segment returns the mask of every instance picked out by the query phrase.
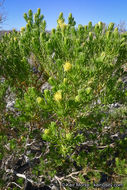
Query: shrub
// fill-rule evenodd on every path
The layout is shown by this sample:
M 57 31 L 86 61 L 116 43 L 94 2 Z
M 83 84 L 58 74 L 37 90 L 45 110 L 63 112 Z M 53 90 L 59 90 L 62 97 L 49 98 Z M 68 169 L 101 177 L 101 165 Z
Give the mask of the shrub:
M 47 184 L 51 178 L 56 178 L 60 185 L 71 177 L 72 181 L 79 182 L 85 182 L 85 176 L 96 182 L 98 182 L 100 175 L 100 171 L 107 174 L 109 181 L 114 174 L 117 179 L 120 175 L 127 176 L 127 171 L 122 169 L 127 166 L 126 160 L 122 161 L 127 155 L 126 150 L 127 138 L 122 135 L 126 133 L 127 99 L 127 89 L 119 88 L 124 85 L 120 79 L 125 73 L 123 67 L 127 61 L 127 33 L 119 34 L 118 29 L 114 28 L 114 24 L 110 23 L 108 27 L 103 28 L 103 24 L 100 22 L 93 27 L 91 22 L 86 26 L 79 25 L 76 29 L 74 19 L 71 13 L 68 18 L 68 24 L 64 23 L 63 13 L 60 13 L 58 20 L 58 26 L 49 33 L 45 32 L 46 23 L 43 19 L 44 15 L 40 15 L 40 10 L 39 8 L 33 19 L 33 14 L 30 9 L 28 13 L 23 15 L 27 23 L 25 28 L 21 29 L 20 33 L 13 32 L 12 34 L 6 35 L 1 39 L 0 50 L 1 54 L 0 61 L 1 70 L 0 75 L 5 78 L 8 83 L 17 95 L 15 107 L 21 113 L 17 117 L 12 113 L 7 113 L 9 117 L 3 116 L 6 124 L 1 120 L 3 126 L 8 129 L 17 130 L 17 134 L 6 138 L 11 146 L 11 151 L 19 156 L 26 151 L 25 144 L 27 148 L 27 140 L 34 140 L 38 141 L 39 137 L 44 143 L 49 143 L 43 147 L 40 162 L 33 170 L 36 171 L 36 177 L 43 175 L 47 177 Z M 39 75 L 36 76 L 31 73 L 28 60 L 32 52 L 38 62 L 39 70 Z M 53 88 L 50 90 L 45 90 L 43 97 L 40 91 L 40 86 L 47 80 Z M 110 104 L 120 103 L 121 107 L 110 110 Z M 11 152 L 2 150 L 3 156 Z M 73 168 L 77 175 L 75 178 L 72 172 Z M 7 133 L 3 129 L 2 134 L 6 137 Z M 61 172 L 64 177 L 59 179 Z M 34 155 L 27 155 L 32 159 Z M 3 146 L 3 140 L 1 140 L 1 146 Z M 117 156 L 116 163 L 114 160 Z M 43 74 L 43 79 L 40 79 Z

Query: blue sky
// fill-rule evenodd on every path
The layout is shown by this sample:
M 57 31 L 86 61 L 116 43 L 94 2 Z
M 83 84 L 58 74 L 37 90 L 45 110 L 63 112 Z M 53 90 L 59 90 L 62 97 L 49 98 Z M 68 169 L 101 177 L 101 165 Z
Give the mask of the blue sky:
M 10 30 L 14 28 L 17 30 L 21 30 L 19 29 L 27 24 L 26 23 L 22 15 L 26 12 L 27 13 L 29 9 L 32 9 L 33 13 L 36 13 L 37 9 L 37 8 L 41 8 L 41 12 L 44 16 L 44 20 L 46 20 L 47 25 L 46 29 L 51 30 L 52 28 L 56 28 L 57 24 L 57 20 L 60 12 L 64 12 L 63 13 L 65 19 L 65 23 L 67 23 L 67 19 L 70 12 L 73 16 L 74 17 L 76 22 L 76 26 L 78 26 L 78 24 L 87 25 L 89 21 L 92 21 L 93 25 L 100 21 L 105 22 L 107 25 L 111 22 L 118 24 L 122 21 L 125 21 L 127 25 L 127 0 L 104 0 L 106 1 L 100 0 L 63 0 L 65 1 L 59 0 L 5 0 L 2 10 L 0 7 L 0 12 L 3 12 L 6 16 L 6 22 L 2 25 L 2 29 L 9 30 Z

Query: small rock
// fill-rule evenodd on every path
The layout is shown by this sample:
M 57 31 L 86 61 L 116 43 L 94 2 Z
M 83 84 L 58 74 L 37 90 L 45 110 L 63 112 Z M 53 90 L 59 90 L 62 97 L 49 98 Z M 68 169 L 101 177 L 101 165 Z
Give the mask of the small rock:
M 52 87 L 51 86 L 48 82 L 46 82 L 42 85 L 41 90 L 41 91 L 43 94 L 45 89 L 51 90 Z

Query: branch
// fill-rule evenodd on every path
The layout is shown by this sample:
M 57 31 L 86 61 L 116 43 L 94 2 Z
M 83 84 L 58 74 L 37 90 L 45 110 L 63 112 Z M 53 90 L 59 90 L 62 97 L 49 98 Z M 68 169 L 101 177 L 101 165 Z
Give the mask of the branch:
M 13 184 L 20 188 L 21 190 L 22 188 L 22 187 L 14 182 L 10 182 L 7 186 L 8 187 L 12 184 Z
M 58 182 L 60 186 L 60 189 L 62 189 L 62 188 L 66 190 L 66 189 L 64 186 L 63 188 L 62 181 L 70 181 L 70 180 L 66 178 L 70 178 L 70 177 L 76 181 L 77 181 L 77 178 L 72 175 L 75 175 L 81 173 L 81 171 L 77 171 L 79 172 L 73 172 L 70 174 L 64 177 L 59 178 L 59 177 L 55 175 L 53 180 L 51 181 L 54 181 L 56 179 Z

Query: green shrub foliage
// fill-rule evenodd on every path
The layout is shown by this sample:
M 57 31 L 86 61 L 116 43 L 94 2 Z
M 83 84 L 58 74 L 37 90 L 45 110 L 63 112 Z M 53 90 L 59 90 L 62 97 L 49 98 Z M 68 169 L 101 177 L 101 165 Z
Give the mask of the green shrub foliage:
M 69 15 L 67 25 L 61 12 L 57 21 L 57 27 L 50 32 L 46 32 L 46 22 L 38 9 L 35 15 L 30 9 L 28 14 L 24 13 L 24 18 L 27 23 L 26 27 L 22 27 L 20 32 L 13 30 L 10 34 L 5 34 L 1 40 L 0 47 L 0 76 L 5 79 L 0 85 L 0 148 L 1 146 L 0 160 L 2 161 L 12 153 L 17 157 L 26 152 L 26 145 L 28 141 L 32 142 L 34 140 L 38 141 L 39 139 L 45 143 L 41 151 L 40 162 L 36 167 L 32 169 L 35 176 L 35 182 L 39 176 L 43 175 L 47 177 L 46 184 L 55 176 L 60 176 L 61 171 L 64 178 L 59 178 L 59 185 L 68 180 L 74 166 L 77 172 L 76 176 L 71 178 L 72 182 L 81 183 L 86 183 L 85 176 L 89 178 L 91 184 L 92 181 L 99 182 L 100 178 L 100 172 L 104 172 L 113 183 L 121 182 L 121 176 L 126 179 L 127 175 L 127 139 L 126 135 L 127 125 L 127 90 L 122 81 L 122 76 L 126 76 L 127 66 L 127 33 L 119 34 L 118 29 L 114 28 L 114 24 L 110 23 L 108 27 L 104 27 L 104 23 L 98 22 L 94 27 L 90 21 L 88 25 L 75 27 L 76 23 L 71 13 Z M 16 94 L 15 109 L 21 113 L 17 115 L 12 111 L 7 111 L 5 96 L 8 86 Z M 51 90 L 44 90 L 43 97 L 40 88 L 47 81 L 51 86 Z M 117 103 L 121 105 L 117 108 L 110 109 L 110 105 Z M 31 71 L 34 66 L 38 70 L 36 74 Z M 11 148 L 2 148 L 9 143 Z M 36 155 L 31 154 L 27 156 L 31 159 Z M 28 63 L 30 58 L 33 64 Z M 0 181 L 2 185 L 5 183 Z

